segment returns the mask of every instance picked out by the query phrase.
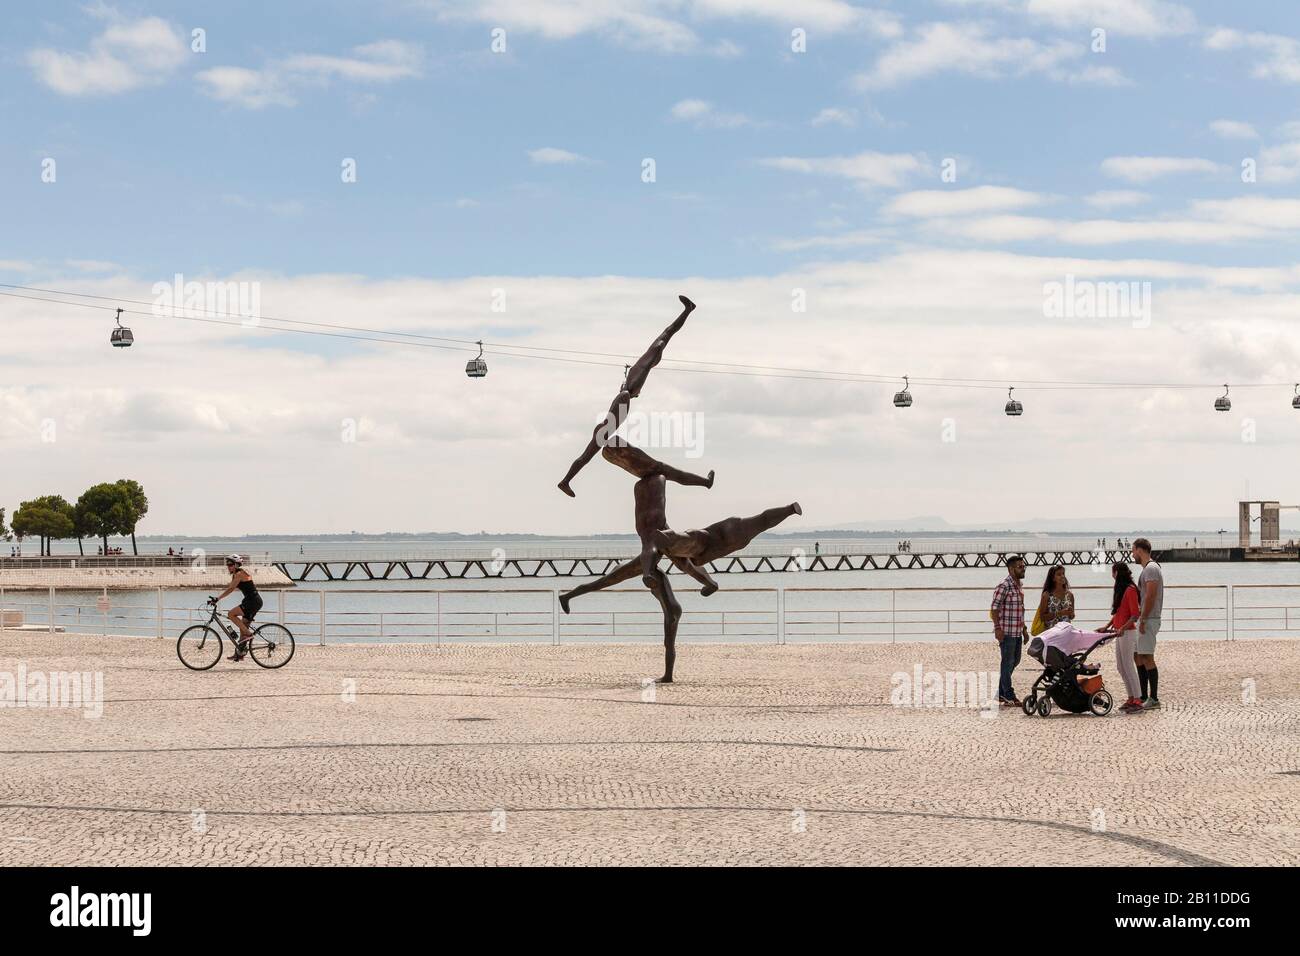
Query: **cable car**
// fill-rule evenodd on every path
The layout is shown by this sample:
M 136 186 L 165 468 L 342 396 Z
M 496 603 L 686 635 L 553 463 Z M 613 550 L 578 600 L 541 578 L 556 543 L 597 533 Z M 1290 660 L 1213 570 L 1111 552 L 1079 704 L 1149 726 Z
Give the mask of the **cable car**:
M 904 376 L 905 386 L 902 391 L 895 393 L 893 400 L 894 407 L 904 408 L 912 406 L 913 398 L 909 391 L 910 385 L 908 376 Z
M 469 378 L 481 378 L 486 376 L 488 370 L 486 361 L 483 357 L 483 342 L 477 342 L 479 349 L 479 355 L 466 363 L 466 373 Z
M 1230 388 L 1225 383 L 1225 394 L 1215 400 L 1214 406 L 1216 411 L 1227 412 L 1231 410 L 1231 401 L 1228 394 Z
M 1005 406 L 1005 415 L 1016 417 L 1023 415 L 1023 407 L 1022 403 L 1012 397 L 1013 387 L 1008 389 L 1008 400 Z
M 1295 385 L 1296 391 L 1295 397 L 1293 398 L 1292 405 L 1293 409 L 1300 410 L 1300 382 Z
M 111 331 L 110 342 L 113 347 L 128 347 L 132 345 L 134 340 L 132 331 L 128 328 L 121 325 L 120 317 L 124 310 L 121 308 L 116 309 L 116 317 L 117 327 Z

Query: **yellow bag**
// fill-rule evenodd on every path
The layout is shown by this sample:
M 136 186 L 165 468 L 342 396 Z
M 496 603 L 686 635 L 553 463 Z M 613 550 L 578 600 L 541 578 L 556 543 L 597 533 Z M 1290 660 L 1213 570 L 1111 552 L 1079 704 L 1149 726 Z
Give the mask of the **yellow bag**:
M 1044 632 L 1047 628 L 1042 618 L 1041 611 L 1036 611 L 1031 627 L 1031 636 L 1037 636 Z

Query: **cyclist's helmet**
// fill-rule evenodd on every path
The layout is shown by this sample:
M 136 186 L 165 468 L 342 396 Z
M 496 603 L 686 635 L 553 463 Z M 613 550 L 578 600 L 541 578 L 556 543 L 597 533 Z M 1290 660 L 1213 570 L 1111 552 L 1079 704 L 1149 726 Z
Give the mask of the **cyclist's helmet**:
M 231 554 L 226 557 L 225 561 L 227 565 L 242 566 L 243 560 L 241 556 L 237 554 Z

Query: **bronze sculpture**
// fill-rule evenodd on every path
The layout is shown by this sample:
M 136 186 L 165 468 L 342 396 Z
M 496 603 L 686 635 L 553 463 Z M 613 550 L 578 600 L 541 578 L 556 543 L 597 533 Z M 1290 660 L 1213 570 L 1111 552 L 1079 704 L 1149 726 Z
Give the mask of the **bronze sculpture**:
M 651 369 L 658 365 L 668 342 L 684 325 L 687 318 L 696 307 L 686 296 L 678 296 L 684 310 L 655 340 L 648 349 L 628 370 L 622 390 L 617 394 L 610 406 L 605 419 L 596 425 L 588 445 L 574 462 L 558 486 L 567 496 L 575 497 L 569 484 L 576 475 L 614 435 L 625 419 L 631 399 L 638 397 Z
M 696 306 L 684 296 L 679 296 L 685 310 L 656 340 L 628 372 L 624 386 L 611 405 L 606 419 L 596 426 L 589 444 L 557 487 L 572 497 L 571 480 L 599 450 L 604 458 L 638 478 L 634 486 L 634 519 L 641 546 L 641 554 L 600 578 L 560 594 L 559 603 L 567 615 L 572 598 L 607 588 L 640 575 L 647 588 L 654 594 L 664 614 L 665 670 L 658 683 L 673 683 L 676 634 L 682 611 L 666 574 L 659 566 L 660 557 L 667 557 L 677 568 L 702 584 L 700 594 L 707 597 L 719 589 L 705 568 L 711 562 L 746 547 L 756 536 L 803 510 L 797 502 L 746 518 L 732 517 L 681 535 L 668 526 L 666 515 L 666 482 L 713 488 L 714 471 L 704 478 L 658 461 L 615 435 L 627 415 L 628 402 L 639 395 L 650 370 L 660 362 L 667 344 Z

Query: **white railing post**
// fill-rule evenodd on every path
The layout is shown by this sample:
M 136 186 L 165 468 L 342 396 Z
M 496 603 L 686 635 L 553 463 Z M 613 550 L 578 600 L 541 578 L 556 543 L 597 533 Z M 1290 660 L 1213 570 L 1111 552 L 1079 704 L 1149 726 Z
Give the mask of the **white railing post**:
M 777 624 L 777 637 L 778 643 L 783 645 L 786 643 L 785 620 L 785 588 L 782 586 L 777 588 L 777 611 L 778 615 Z
M 560 643 L 559 600 L 559 596 L 560 592 L 558 586 L 551 591 L 553 599 L 551 608 L 552 614 L 552 644 L 557 647 Z
M 896 642 L 896 591 L 891 588 L 891 644 Z
M 48 632 L 52 634 L 55 632 L 55 587 L 49 587 L 48 592 Z
M 379 636 L 382 640 L 385 636 L 385 614 L 381 610 L 379 613 Z
M 3 636 L 5 629 L 5 620 L 6 622 L 4 603 L 5 605 L 5 594 L 4 587 L 0 584 L 0 636 Z
M 436 593 L 436 621 L 435 642 L 436 646 L 440 646 L 442 634 L 442 593 L 439 589 Z
M 157 590 L 157 636 L 160 640 L 164 635 L 164 617 L 163 594 L 163 589 L 160 585 Z
M 1234 626 L 1235 610 L 1235 585 L 1225 585 L 1226 620 L 1225 625 L 1225 640 L 1231 641 L 1235 639 L 1235 630 Z
M 326 642 L 326 602 L 325 591 L 322 589 L 318 591 L 319 597 L 319 645 L 324 646 Z
M 285 618 L 285 589 L 281 587 L 278 591 L 278 623 L 284 626 Z

